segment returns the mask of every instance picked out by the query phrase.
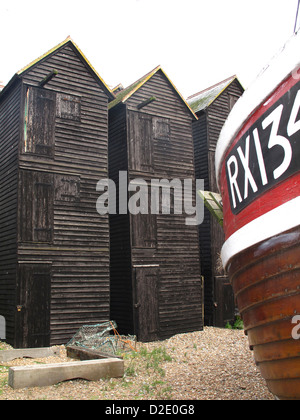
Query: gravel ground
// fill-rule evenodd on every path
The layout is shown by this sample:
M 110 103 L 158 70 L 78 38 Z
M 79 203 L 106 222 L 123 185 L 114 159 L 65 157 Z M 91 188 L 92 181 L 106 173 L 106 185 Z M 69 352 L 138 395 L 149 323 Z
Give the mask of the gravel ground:
M 125 368 L 125 374 L 123 378 L 91 382 L 79 379 L 60 383 L 56 385 L 40 388 L 36 387 L 17 390 L 10 388 L 7 383 L 9 366 L 14 366 L 23 364 L 50 363 L 64 362 L 68 360 L 64 346 L 60 346 L 60 357 L 50 357 L 42 359 L 18 359 L 0 366 L 0 400 L 106 400 L 258 400 L 275 400 L 269 392 L 255 364 L 252 353 L 249 349 L 247 339 L 242 331 L 205 327 L 204 331 L 177 335 L 167 340 L 153 343 L 137 343 L 137 353 L 124 354 Z M 0 342 L 0 349 L 9 348 L 6 344 Z

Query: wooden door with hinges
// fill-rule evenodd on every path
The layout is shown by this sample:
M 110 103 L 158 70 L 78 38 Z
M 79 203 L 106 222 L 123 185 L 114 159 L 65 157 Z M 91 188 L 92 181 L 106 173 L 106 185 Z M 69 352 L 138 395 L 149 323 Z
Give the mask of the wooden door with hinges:
M 22 152 L 41 156 L 52 157 L 54 153 L 55 131 L 56 105 L 56 93 L 52 91 L 35 87 L 27 87 L 25 100 L 24 117 L 24 135 Z
M 18 304 L 16 308 L 17 323 L 17 327 L 19 331 L 17 335 L 17 344 L 18 348 L 46 347 L 50 345 L 50 300 L 51 278 L 51 263 L 20 263 L 18 269 L 18 287 L 19 297 Z
M 229 322 L 233 321 L 235 316 L 235 301 L 232 286 L 228 277 L 226 276 L 218 276 L 214 278 L 214 306 L 215 310 L 214 317 L 214 326 L 222 328 Z
M 54 185 L 54 181 L 53 174 L 43 172 L 20 170 L 19 173 L 19 192 L 20 194 L 18 219 L 19 217 L 19 242 L 34 242 L 38 243 L 45 242 L 51 243 L 53 239 Z
M 159 335 L 159 311 L 158 288 L 158 273 L 159 269 L 158 265 L 148 266 L 141 266 L 143 265 L 134 267 L 135 275 L 135 295 L 136 295 L 134 307 L 136 324 L 135 333 L 138 337 L 138 340 L 144 342 L 157 340 Z

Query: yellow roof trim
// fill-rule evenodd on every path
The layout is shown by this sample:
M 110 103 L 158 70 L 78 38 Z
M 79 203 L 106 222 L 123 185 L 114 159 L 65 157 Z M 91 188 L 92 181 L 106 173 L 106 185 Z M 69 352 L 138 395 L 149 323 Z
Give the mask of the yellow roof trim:
M 47 52 L 36 59 L 17 72 L 17 75 L 20 75 L 27 70 L 37 63 L 51 54 L 69 42 L 71 42 L 86 63 L 105 87 L 110 94 L 111 94 L 112 98 L 116 97 L 109 87 L 104 81 L 81 50 L 80 49 L 76 43 L 72 40 L 70 36 L 68 36 L 65 40 L 56 46 L 51 49 Z

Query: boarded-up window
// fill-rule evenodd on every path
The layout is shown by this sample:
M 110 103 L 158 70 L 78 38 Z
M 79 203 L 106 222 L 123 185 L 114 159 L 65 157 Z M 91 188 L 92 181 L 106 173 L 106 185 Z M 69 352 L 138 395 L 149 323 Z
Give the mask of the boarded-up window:
M 56 93 L 45 89 L 28 87 L 26 92 L 25 107 L 24 130 L 23 152 L 52 157 L 54 152 L 55 126 Z
M 65 119 L 68 119 L 76 121 L 80 121 L 81 117 L 81 98 L 77 96 L 68 95 L 64 94 L 57 94 L 57 100 L 56 113 L 57 117 Z
M 46 173 L 21 170 L 20 173 L 20 179 L 19 222 L 20 242 L 52 242 L 53 232 L 53 202 L 54 198 L 53 175 Z
M 165 118 L 152 117 L 153 139 L 155 151 L 155 161 L 154 163 L 155 171 L 157 170 L 161 171 L 164 166 L 168 172 L 168 165 L 166 161 L 166 156 L 175 156 L 176 151 L 174 155 L 173 145 L 170 139 L 170 121 Z
M 153 118 L 153 126 L 154 138 L 160 140 L 165 141 L 169 141 L 170 139 L 170 124 L 168 119 L 158 118 Z
M 60 175 L 56 175 L 55 178 L 55 201 L 74 202 L 79 202 L 80 198 L 80 176 Z

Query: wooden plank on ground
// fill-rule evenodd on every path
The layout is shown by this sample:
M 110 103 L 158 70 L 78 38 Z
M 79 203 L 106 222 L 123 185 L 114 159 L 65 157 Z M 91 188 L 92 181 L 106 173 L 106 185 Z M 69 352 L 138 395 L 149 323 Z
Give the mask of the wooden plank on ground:
M 105 353 L 98 350 L 86 348 L 75 346 L 67 346 L 66 348 L 68 357 L 81 360 L 89 360 L 100 359 L 115 358 L 122 359 L 122 357 L 111 354 Z
M 60 351 L 59 347 L 43 347 L 41 348 L 27 348 L 21 349 L 1 350 L 0 353 L 0 362 L 6 362 L 19 358 L 42 358 L 57 355 L 59 355 Z

